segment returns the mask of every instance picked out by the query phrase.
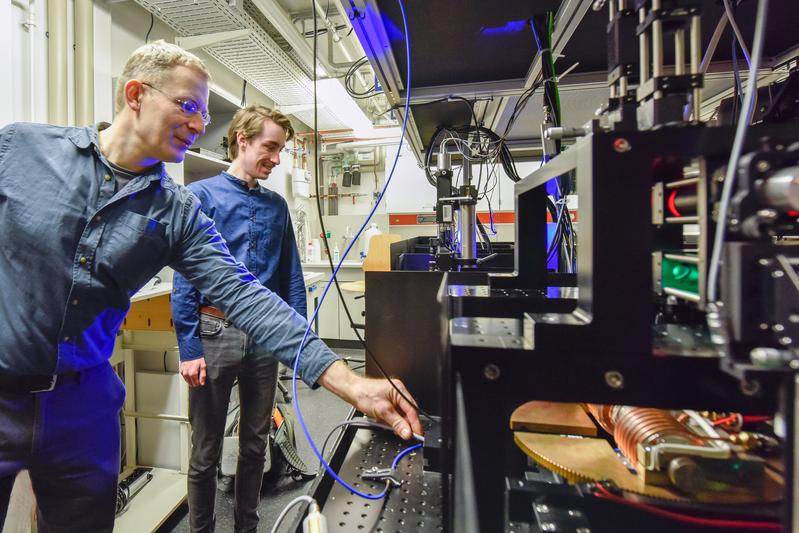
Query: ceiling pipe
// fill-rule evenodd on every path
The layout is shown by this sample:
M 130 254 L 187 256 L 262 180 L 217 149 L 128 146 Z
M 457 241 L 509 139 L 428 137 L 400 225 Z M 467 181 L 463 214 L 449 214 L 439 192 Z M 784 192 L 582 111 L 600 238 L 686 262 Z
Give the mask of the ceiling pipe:
M 314 0 L 314 5 L 318 16 L 322 18 L 328 30 L 328 33 L 336 43 L 341 42 L 341 37 L 337 34 L 335 26 L 327 15 L 326 11 L 317 0 Z
M 253 3 L 259 10 L 276 29 L 298 55 L 302 61 L 312 68 L 314 63 L 313 52 L 310 46 L 291 21 L 290 16 L 276 0 L 253 0 Z M 331 63 L 325 58 L 320 55 L 317 59 L 317 64 L 323 71 L 317 70 L 317 74 L 323 76 L 339 76 L 345 73 Z M 350 65 L 344 65 L 346 69 Z

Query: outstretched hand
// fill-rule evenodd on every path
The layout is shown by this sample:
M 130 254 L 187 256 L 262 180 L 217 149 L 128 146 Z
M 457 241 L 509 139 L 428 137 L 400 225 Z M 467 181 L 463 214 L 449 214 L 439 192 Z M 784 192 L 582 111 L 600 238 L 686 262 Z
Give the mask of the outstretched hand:
M 375 379 L 362 377 L 355 374 L 340 360 L 330 366 L 319 379 L 319 384 L 330 390 L 351 404 L 367 416 L 374 418 L 392 427 L 395 433 L 403 439 L 409 439 L 415 434 L 423 435 L 423 429 L 416 409 L 402 395 L 416 403 L 403 383 L 397 379 L 392 379 L 393 383 L 402 392 L 401 396 L 387 379 Z

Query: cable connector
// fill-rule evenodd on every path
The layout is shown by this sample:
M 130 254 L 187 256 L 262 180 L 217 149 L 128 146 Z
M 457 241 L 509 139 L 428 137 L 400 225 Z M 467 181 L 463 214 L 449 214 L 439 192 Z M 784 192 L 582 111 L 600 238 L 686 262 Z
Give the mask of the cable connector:
M 320 510 L 318 505 L 314 500 L 309 507 L 308 514 L 302 523 L 303 533 L 327 533 L 328 529 L 327 528 L 326 519 Z
M 395 470 L 392 468 L 387 468 L 381 469 L 377 467 L 372 467 L 371 469 L 362 471 L 361 475 L 362 479 L 367 480 L 385 481 L 389 484 L 397 487 L 401 486 L 401 481 L 394 476 Z

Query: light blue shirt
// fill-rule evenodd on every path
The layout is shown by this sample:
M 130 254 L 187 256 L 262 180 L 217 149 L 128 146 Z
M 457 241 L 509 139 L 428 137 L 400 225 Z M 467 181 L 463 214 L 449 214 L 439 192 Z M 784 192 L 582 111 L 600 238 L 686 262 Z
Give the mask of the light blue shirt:
M 20 375 L 60 373 L 93 367 L 109 359 L 115 338 L 130 305 L 130 297 L 166 264 L 178 271 L 255 342 L 285 364 L 292 366 L 307 322 L 233 258 L 211 220 L 201 211 L 198 199 L 184 187 L 173 182 L 161 164 L 133 180 L 117 193 L 110 165 L 100 151 L 96 127 L 68 128 L 35 124 L 16 123 L 0 129 L 0 324 L 0 372 Z M 298 370 L 304 382 L 312 385 L 337 356 L 311 333 Z

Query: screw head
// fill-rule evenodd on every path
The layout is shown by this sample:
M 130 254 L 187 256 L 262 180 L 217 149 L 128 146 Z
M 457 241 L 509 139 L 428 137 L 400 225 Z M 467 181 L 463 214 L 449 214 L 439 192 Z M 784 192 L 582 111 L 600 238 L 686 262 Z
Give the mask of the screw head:
M 758 217 L 766 221 L 775 221 L 778 217 L 778 212 L 773 209 L 762 209 L 757 211 Z
M 623 375 L 619 372 L 614 370 L 612 371 L 607 371 L 604 376 L 607 385 L 614 389 L 619 389 L 623 388 L 624 384 L 624 380 Z
M 616 152 L 621 153 L 625 153 L 631 150 L 631 146 L 629 142 L 626 138 L 621 137 L 614 140 L 613 144 L 613 148 Z
M 779 332 L 777 333 L 784 331 L 785 329 L 784 325 L 780 324 L 775 324 L 772 326 L 772 330 L 775 332 Z
M 491 363 L 484 366 L 483 373 L 485 378 L 490 381 L 495 381 L 500 378 L 501 372 L 498 366 L 492 363 Z
M 770 162 L 763 160 L 756 162 L 756 169 L 760 172 L 768 172 L 771 168 Z
M 799 359 L 792 359 L 788 364 L 790 368 L 795 370 L 799 369 Z
M 793 343 L 792 338 L 791 338 L 787 336 L 782 336 L 778 341 L 781 345 L 786 346 L 787 346 Z
M 781 278 L 784 276 L 784 272 L 781 270 L 776 270 L 771 273 L 771 276 L 776 279 Z
M 788 318 L 789 322 L 794 323 L 799 323 L 799 314 L 790 314 Z
M 743 394 L 747 396 L 753 396 L 760 392 L 761 386 L 759 381 L 755 380 L 749 381 L 744 379 L 740 383 L 740 389 Z

